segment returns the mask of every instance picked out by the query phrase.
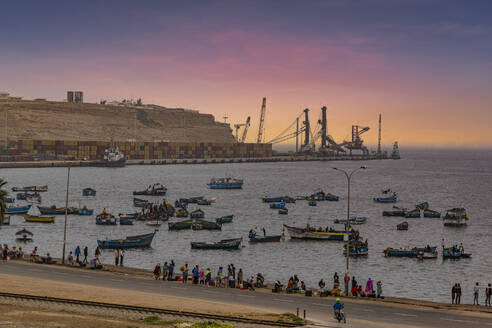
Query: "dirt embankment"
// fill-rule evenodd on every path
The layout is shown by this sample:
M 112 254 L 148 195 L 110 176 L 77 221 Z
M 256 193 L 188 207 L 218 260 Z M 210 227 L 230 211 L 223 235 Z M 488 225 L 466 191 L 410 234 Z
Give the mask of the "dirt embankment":
M 115 141 L 135 140 L 140 141 L 197 142 L 208 142 L 227 143 L 235 141 L 229 126 L 216 122 L 213 115 L 180 109 L 171 109 L 157 106 L 139 107 L 129 107 L 93 104 L 86 103 L 82 104 L 62 102 L 34 101 L 6 101 L 0 100 L 0 129 L 2 136 L 4 132 L 5 120 L 4 110 L 8 109 L 8 135 L 10 140 L 27 139 L 52 140 Z

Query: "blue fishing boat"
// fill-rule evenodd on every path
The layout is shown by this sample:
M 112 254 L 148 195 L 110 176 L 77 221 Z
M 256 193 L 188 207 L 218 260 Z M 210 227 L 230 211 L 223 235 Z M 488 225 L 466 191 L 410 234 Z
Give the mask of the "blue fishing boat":
M 279 209 L 278 213 L 282 215 L 287 215 L 288 213 L 288 209 L 286 208 L 282 208 L 284 209 Z
M 283 202 L 279 203 L 273 203 L 268 206 L 272 209 L 281 209 L 285 208 L 286 204 Z
M 112 215 L 108 213 L 103 213 L 96 216 L 96 224 L 99 225 L 116 225 L 117 223 L 116 218 Z
M 257 236 L 256 233 L 250 231 L 249 236 L 248 235 L 250 243 L 267 242 L 278 242 L 281 240 L 282 236 L 282 235 L 261 236 Z
M 451 247 L 449 248 L 445 248 L 443 251 L 443 259 L 452 259 L 471 258 L 471 254 L 469 253 L 465 253 L 461 251 L 456 247 Z
M 406 215 L 407 211 L 407 209 L 399 207 L 393 206 L 393 210 L 389 211 L 383 211 L 382 215 L 385 216 L 399 216 L 403 217 Z
M 441 217 L 441 213 L 439 212 L 428 209 L 424 209 L 423 215 L 427 218 L 439 218 Z
M 339 196 L 338 196 L 328 193 L 327 195 L 326 193 L 325 200 L 330 201 L 339 201 Z
M 443 219 L 444 225 L 444 226 L 459 227 L 467 225 L 468 217 L 464 208 L 455 208 L 448 210 L 446 214 Z
M 237 249 L 241 246 L 242 238 L 237 238 L 235 239 L 228 239 L 222 240 L 218 242 L 191 242 L 191 248 L 194 249 Z
M 97 240 L 98 246 L 104 249 L 110 249 L 133 248 L 143 248 L 150 247 L 155 234 L 159 230 L 153 230 L 155 232 L 142 235 L 134 236 L 128 236 L 124 239 L 115 239 Z
M 373 198 L 373 201 L 379 203 L 393 203 L 397 202 L 397 196 L 395 195 L 391 197 L 381 197 Z
M 317 202 L 315 201 L 309 201 L 308 205 L 311 206 L 317 206 Z
M 7 214 L 27 214 L 27 213 L 30 209 L 32 205 L 27 205 L 25 206 L 14 207 L 12 206 L 7 208 Z
M 16 195 L 16 199 L 19 200 L 26 200 L 27 196 L 27 192 L 23 192 L 21 193 L 17 193 Z
M 408 218 L 420 218 L 421 216 L 420 209 L 416 208 L 416 209 L 409 211 L 405 214 L 405 217 Z
M 226 223 L 231 223 L 233 219 L 233 215 L 227 215 L 229 216 L 225 216 L 218 218 L 216 218 L 216 223 L 221 223 L 219 224 Z
M 14 203 L 15 201 L 16 200 L 12 197 L 6 197 L 5 199 L 5 203 Z
M 262 202 L 271 203 L 278 203 L 283 201 L 283 197 L 265 197 L 261 199 L 264 201 Z
M 84 206 L 84 207 L 78 209 L 78 213 L 76 214 L 80 215 L 84 215 L 82 216 L 89 215 L 93 215 L 93 209 L 88 209 L 88 208 Z
M 119 224 L 122 225 L 133 225 L 134 223 L 134 219 L 124 218 L 120 218 L 119 220 Z
M 429 203 L 427 202 L 424 202 L 417 204 L 416 207 L 417 208 L 422 210 L 429 209 Z
M 203 210 L 199 209 L 196 210 L 190 213 L 190 218 L 204 218 L 205 214 Z
M 85 196 L 96 196 L 96 190 L 91 188 L 84 188 L 82 191 L 82 195 Z
M 363 224 L 367 222 L 367 217 L 351 217 L 349 220 L 350 224 L 353 225 L 358 225 Z M 334 223 L 339 224 L 345 224 L 347 223 L 347 219 L 335 219 Z
M 198 200 L 197 203 L 197 205 L 203 206 L 202 205 L 208 206 L 212 204 L 210 201 L 203 199 L 202 200 Z
M 425 247 L 421 248 L 415 247 L 411 248 L 397 249 L 389 247 L 382 252 L 384 253 L 386 257 L 394 256 L 395 257 L 416 257 L 420 254 L 425 253 L 423 252 L 429 253 L 433 253 L 437 251 L 437 246 L 432 246 L 434 247 Z
M 282 202 L 289 203 L 296 203 L 296 199 L 288 196 L 284 196 L 286 197 L 282 197 Z
M 211 179 L 210 183 L 207 184 L 210 189 L 241 189 L 243 185 L 243 180 L 230 177 L 225 177 L 227 178 L 215 178 Z
M 146 207 L 149 203 L 149 201 L 147 200 L 136 198 L 134 198 L 133 201 L 135 207 Z
M 353 231 L 339 231 L 335 230 L 331 231 L 327 231 L 317 230 L 311 227 L 301 228 L 290 226 L 284 224 L 284 226 L 287 230 L 289 234 L 291 239 L 316 240 L 325 240 L 342 241 L 344 240 L 344 236 L 348 236 L 349 240 L 351 240 L 355 232 Z

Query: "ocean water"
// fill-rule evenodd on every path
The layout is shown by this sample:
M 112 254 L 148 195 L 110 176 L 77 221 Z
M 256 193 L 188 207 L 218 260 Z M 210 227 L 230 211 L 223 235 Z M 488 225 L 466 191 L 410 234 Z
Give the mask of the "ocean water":
M 436 301 L 449 301 L 451 286 L 459 281 L 463 288 L 463 302 L 472 303 L 473 284 L 477 281 L 483 286 L 492 281 L 491 271 L 492 261 L 489 250 L 492 242 L 492 150 L 402 150 L 403 159 L 360 162 L 314 162 L 144 166 L 130 166 L 118 169 L 102 168 L 71 168 L 70 206 L 86 205 L 99 213 L 104 207 L 114 214 L 134 211 L 132 191 L 142 189 L 157 181 L 168 187 L 167 199 L 173 203 L 176 198 L 197 196 L 218 197 L 215 205 L 202 207 L 208 219 L 231 214 L 235 215 L 233 223 L 223 225 L 222 231 L 168 231 L 166 223 L 162 225 L 149 250 L 126 250 L 125 265 L 151 269 L 157 264 L 174 259 L 178 267 L 185 263 L 209 267 L 215 272 L 219 267 L 234 263 L 237 268 L 241 267 L 247 276 L 261 272 L 269 282 L 278 279 L 285 281 L 295 273 L 309 286 L 315 287 L 321 277 L 331 284 L 334 271 L 342 277 L 345 271 L 345 258 L 342 254 L 342 243 L 327 241 L 295 241 L 288 238 L 281 243 L 250 244 L 246 241 L 250 228 L 266 229 L 268 234 L 281 234 L 283 224 L 305 226 L 309 217 L 311 225 L 331 226 L 334 219 L 346 217 L 346 200 L 347 183 L 344 175 L 332 167 L 351 170 L 366 164 L 367 168 L 354 174 L 351 186 L 351 215 L 368 217 L 368 223 L 356 227 L 369 242 L 369 254 L 368 258 L 350 259 L 350 275 L 365 284 L 368 278 L 382 281 L 384 294 L 394 296 Z M 55 224 L 37 224 L 24 222 L 22 216 L 12 216 L 11 225 L 0 228 L 0 242 L 20 246 L 30 252 L 36 245 L 43 254 L 48 251 L 57 258 L 62 253 L 64 216 L 57 216 Z M 391 208 L 393 204 L 376 204 L 371 200 L 387 187 L 399 193 L 398 206 L 411 207 L 420 202 L 428 200 L 431 209 L 445 213 L 446 209 L 465 206 L 470 219 L 466 228 L 444 228 L 441 219 L 422 218 L 412 219 L 382 216 L 382 211 Z M 78 245 L 89 246 L 91 255 L 97 245 L 96 239 L 116 238 L 149 232 L 153 229 L 138 221 L 134 226 L 98 226 L 92 216 L 68 216 L 67 253 Z M 0 176 L 9 182 L 8 188 L 25 185 L 49 185 L 49 191 L 42 194 L 44 206 L 65 206 L 67 168 L 39 168 L 35 169 L 1 169 Z M 443 237 L 448 245 L 463 243 L 466 251 L 473 254 L 472 258 L 457 261 L 425 260 L 406 258 L 385 258 L 382 251 L 387 247 L 440 245 Z M 340 202 L 318 202 L 318 206 L 312 208 L 304 201 L 288 204 L 289 215 L 280 215 L 261 201 L 261 197 L 287 195 L 294 196 L 312 194 L 317 188 L 340 196 Z M 244 247 L 235 251 L 218 251 L 191 250 L 190 241 L 213 241 L 240 236 L 244 237 Z M 206 185 L 210 178 L 230 175 L 245 179 L 243 190 L 209 190 Z M 34 233 L 34 242 L 24 245 L 15 243 L 15 232 L 25 227 Z M 85 186 L 97 189 L 97 197 L 82 197 L 82 190 Z M 104 251 L 102 257 L 103 263 L 112 263 L 113 251 Z M 405 220 L 409 222 L 409 231 L 396 231 L 396 225 Z

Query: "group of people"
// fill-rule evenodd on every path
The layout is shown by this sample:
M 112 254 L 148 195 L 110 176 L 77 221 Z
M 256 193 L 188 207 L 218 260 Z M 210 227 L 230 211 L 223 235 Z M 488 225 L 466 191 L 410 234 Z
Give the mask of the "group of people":
M 153 220 L 174 215 L 174 208 L 166 203 L 166 201 L 165 201 L 161 204 L 154 204 L 150 203 L 145 206 L 142 210 L 142 216 L 146 218 L 146 219 Z
M 244 274 L 241 268 L 236 272 L 236 268 L 233 264 L 229 264 L 227 268 L 227 272 L 225 272 L 222 266 L 219 267 L 214 277 L 212 271 L 208 266 L 207 268 L 196 265 L 190 269 L 188 263 L 185 263 L 179 270 L 181 274 L 180 276 L 175 276 L 175 271 L 176 265 L 173 259 L 169 263 L 166 262 L 161 266 L 160 262 L 154 267 L 153 274 L 155 280 L 180 281 L 185 284 L 191 279 L 192 284 L 221 287 L 240 288 L 254 290 L 254 287 L 263 287 L 264 285 L 265 279 L 261 273 L 257 273 L 256 277 L 252 276 L 248 279 L 244 279 Z
M 24 252 L 22 248 L 22 247 L 17 248 L 16 246 L 13 246 L 11 250 L 8 246 L 9 245 L 4 244 L 4 246 L 0 245 L 0 252 L 1 260 L 3 261 L 7 261 L 8 259 L 23 258 L 24 256 Z
M 349 292 L 349 296 L 360 297 L 383 298 L 382 292 L 382 282 L 377 280 L 376 284 L 376 288 L 374 288 L 374 281 L 370 278 L 366 281 L 365 289 L 363 289 L 361 284 L 358 283 L 353 275 L 351 283 L 351 288 Z
M 462 291 L 460 283 L 455 283 L 455 285 L 453 286 L 451 291 L 452 303 L 457 305 L 461 304 L 461 299 Z M 490 282 L 487 287 L 485 289 L 485 306 L 491 306 L 492 286 Z M 479 303 L 479 299 L 480 289 L 479 282 L 476 282 L 473 291 L 474 298 L 473 305 L 480 305 Z

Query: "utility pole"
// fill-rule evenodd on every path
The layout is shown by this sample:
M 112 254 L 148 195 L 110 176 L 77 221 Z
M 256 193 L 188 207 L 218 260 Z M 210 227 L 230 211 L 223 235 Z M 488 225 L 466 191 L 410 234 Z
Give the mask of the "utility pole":
M 62 258 L 62 264 L 66 263 L 65 262 L 66 239 L 67 230 L 67 226 L 68 206 L 69 193 L 70 173 L 70 165 L 68 166 L 67 179 L 67 183 L 65 211 L 64 233 L 63 245 Z
M 378 142 L 378 147 L 377 154 L 380 155 L 381 155 L 381 125 L 382 123 L 381 118 L 381 114 L 379 114 L 379 125 Z
M 299 117 L 297 117 L 296 120 L 296 152 L 297 154 L 299 150 L 298 148 L 299 142 L 298 144 L 299 132 Z
M 8 152 L 8 108 L 6 105 L 5 110 L 5 132 L 4 130 L 5 136 L 4 135 L 5 144 L 5 150 L 7 154 Z

